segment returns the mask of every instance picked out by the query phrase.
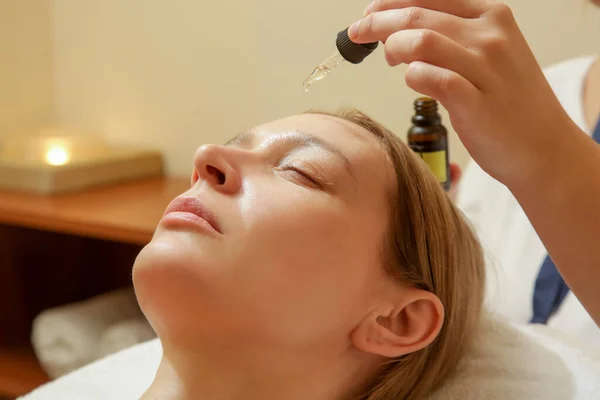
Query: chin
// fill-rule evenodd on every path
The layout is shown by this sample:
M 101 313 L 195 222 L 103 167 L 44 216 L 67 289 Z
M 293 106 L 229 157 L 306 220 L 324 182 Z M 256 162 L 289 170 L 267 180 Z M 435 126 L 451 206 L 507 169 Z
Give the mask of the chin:
M 176 295 L 182 291 L 176 291 L 178 270 L 182 262 L 176 252 L 176 247 L 172 246 L 167 242 L 154 240 L 146 245 L 138 255 L 133 266 L 133 283 L 138 302 L 142 311 L 159 336 L 163 337 L 164 325 L 172 325 L 171 321 L 164 319 L 178 309 L 181 301 Z
M 202 276 L 203 266 L 212 264 L 209 259 L 214 256 L 214 251 L 210 250 L 210 244 L 202 240 L 193 233 L 185 231 L 157 230 L 151 241 L 141 250 L 136 259 L 133 268 L 134 285 L 144 285 L 146 281 L 156 278 L 169 280 L 183 274 Z
M 192 331 L 196 328 L 197 321 L 199 316 L 209 312 L 217 295 L 215 288 L 219 286 L 213 280 L 215 274 L 208 274 L 212 270 L 207 266 L 214 265 L 207 260 L 208 255 L 199 248 L 198 244 L 191 240 L 183 238 L 185 232 L 165 232 L 155 236 L 149 244 L 144 247 L 137 257 L 133 267 L 133 282 L 138 302 L 147 319 L 161 338 Z

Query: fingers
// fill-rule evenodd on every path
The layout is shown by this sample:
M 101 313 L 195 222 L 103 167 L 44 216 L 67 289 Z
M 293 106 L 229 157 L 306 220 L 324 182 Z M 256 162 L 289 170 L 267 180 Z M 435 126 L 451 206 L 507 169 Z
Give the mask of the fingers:
M 386 59 L 391 66 L 417 61 L 421 61 L 453 71 L 472 81 L 476 87 L 481 87 L 486 81 L 483 77 L 477 76 L 482 74 L 481 69 L 477 69 L 480 60 L 476 52 L 470 49 L 476 47 L 477 33 L 480 29 L 479 21 L 463 18 L 437 11 L 416 7 L 410 7 L 402 9 L 393 9 L 372 13 L 351 26 L 349 30 L 350 39 L 358 43 L 367 43 L 380 41 L 385 43 Z M 375 5 L 380 4 L 376 0 Z
M 447 69 L 420 61 L 416 61 L 409 64 L 405 77 L 405 81 L 410 88 L 416 91 L 439 101 L 448 111 L 452 115 L 459 118 L 465 112 L 477 109 L 477 105 L 480 98 L 480 93 L 476 87 L 466 79 L 457 73 Z
M 363 16 L 366 16 L 372 13 L 374 4 L 374 2 L 375 1 L 371 0 L 365 9 L 364 8 Z
M 419 61 L 445 69 L 449 70 L 467 80 L 471 82 L 473 86 L 479 88 L 479 84 L 485 84 L 485 78 L 481 76 L 482 72 L 476 68 L 480 63 L 478 54 L 460 45 L 442 34 L 429 30 L 420 29 L 414 30 L 399 31 L 390 36 L 385 44 L 385 54 L 387 62 L 391 66 L 402 64 L 410 64 L 415 61 Z
M 401 9 L 395 9 L 372 13 L 351 26 L 349 30 L 349 36 L 352 41 L 359 43 L 367 43 L 379 41 L 385 42 L 389 36 L 398 31 L 412 29 L 427 29 L 434 30 L 455 40 L 460 42 L 464 36 L 471 36 L 474 28 L 468 24 L 469 20 L 452 15 L 440 12 L 417 7 L 412 7 Z M 471 35 L 464 35 L 465 30 L 469 30 Z
M 450 175 L 451 183 L 453 187 L 457 186 L 462 176 L 462 170 L 460 166 L 456 163 L 450 163 Z
M 455 201 L 457 197 L 458 188 L 462 175 L 462 171 L 459 165 L 455 163 L 450 163 L 450 176 L 451 184 L 450 188 L 447 193 L 448 197 L 453 201 Z
M 459 17 L 468 18 L 477 18 L 489 8 L 489 1 L 481 0 L 375 0 L 365 8 L 364 14 L 367 15 L 373 12 L 377 12 L 395 9 L 399 9 L 411 7 L 419 7 L 451 14 Z

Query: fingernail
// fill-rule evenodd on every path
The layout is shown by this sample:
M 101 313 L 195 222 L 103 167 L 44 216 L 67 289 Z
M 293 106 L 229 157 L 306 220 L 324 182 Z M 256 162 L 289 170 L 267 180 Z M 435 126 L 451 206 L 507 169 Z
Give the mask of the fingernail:
M 363 15 L 366 16 L 370 14 L 372 12 L 374 4 L 374 1 L 371 1 L 367 6 L 364 11 Z
M 356 38 L 358 37 L 360 22 L 361 24 L 361 20 L 360 20 L 352 24 L 348 30 L 348 35 L 350 39 Z

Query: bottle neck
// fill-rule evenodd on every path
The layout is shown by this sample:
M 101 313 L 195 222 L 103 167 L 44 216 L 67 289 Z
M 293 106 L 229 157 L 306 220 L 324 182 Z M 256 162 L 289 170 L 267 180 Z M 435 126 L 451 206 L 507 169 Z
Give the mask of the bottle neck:
M 414 103 L 414 107 L 415 113 L 412 119 L 413 124 L 420 126 L 432 126 L 441 125 L 441 118 L 438 112 L 438 105 L 437 101 L 431 98 L 427 97 L 422 97 L 417 99 Z
M 436 113 L 432 115 L 426 115 L 418 114 L 413 116 L 412 119 L 413 124 L 419 126 L 440 126 L 441 124 L 441 117 Z

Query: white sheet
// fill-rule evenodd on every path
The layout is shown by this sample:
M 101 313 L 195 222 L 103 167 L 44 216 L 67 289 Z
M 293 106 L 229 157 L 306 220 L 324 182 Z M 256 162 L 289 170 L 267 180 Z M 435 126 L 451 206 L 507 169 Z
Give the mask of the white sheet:
M 585 400 L 600 399 L 600 353 L 544 327 L 515 327 L 499 321 L 488 321 L 482 325 L 482 333 L 458 368 L 455 376 L 431 396 L 429 400 L 482 400 L 486 399 L 511 400 Z M 138 400 L 152 381 L 163 351 L 158 340 L 153 340 L 108 357 L 62 378 L 35 391 L 21 399 L 28 400 Z
M 148 342 L 142 343 L 98 361 L 62 377 L 53 382 L 39 388 L 23 398 L 29 400 L 138 400 L 150 385 L 154 378 L 155 373 L 162 357 L 162 349 L 158 338 Z

